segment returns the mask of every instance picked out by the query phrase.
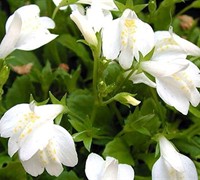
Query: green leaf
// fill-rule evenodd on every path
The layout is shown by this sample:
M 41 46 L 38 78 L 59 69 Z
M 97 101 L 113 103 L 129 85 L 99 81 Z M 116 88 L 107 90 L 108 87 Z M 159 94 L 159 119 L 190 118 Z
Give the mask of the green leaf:
M 119 163 L 123 163 L 127 164 L 134 165 L 134 161 L 129 147 L 126 143 L 122 138 L 115 138 L 115 139 L 107 144 L 103 153 L 104 156 L 107 157 L 105 156 L 110 156 L 115 158 L 118 159 Z
M 103 79 L 105 80 L 106 84 L 111 84 L 116 83 L 116 80 L 119 75 L 122 74 L 123 71 L 121 67 L 118 63 L 114 62 L 113 63 L 109 63 L 105 70 L 103 72 Z
M 49 99 L 49 98 L 41 102 L 37 102 L 34 98 L 32 94 L 30 94 L 30 98 L 29 103 L 33 102 L 38 106 L 42 105 L 46 105 L 48 103 Z
M 80 121 L 78 121 L 78 119 L 73 118 L 75 119 L 73 119 L 72 117 L 72 121 L 70 118 L 69 121 L 74 129 L 77 131 L 82 133 L 82 130 L 83 132 L 86 128 L 84 122 Z
M 158 8 L 155 12 L 156 13 L 150 14 L 152 15 L 151 18 L 151 22 L 152 20 L 155 28 L 155 30 L 168 30 L 169 26 L 171 22 L 171 17 L 173 16 L 175 7 L 176 0 L 163 0 L 160 4 Z M 177 2 L 181 1 L 182 0 L 177 0 Z M 165 19 L 165 21 L 162 20 Z
M 0 168 L 1 170 L 4 166 L 8 166 L 6 165 L 11 162 L 11 158 L 10 157 L 5 155 L 2 153 L 0 155 Z
M 57 38 L 57 41 L 72 51 L 80 58 L 81 58 L 84 63 L 85 67 L 86 66 L 89 73 L 91 76 L 92 70 L 93 64 L 92 62 L 89 54 L 85 47 L 80 43 L 77 43 L 77 41 L 74 37 L 69 34 L 64 34 L 58 37 L 60 38 Z
M 58 175 L 60 176 L 54 179 L 56 180 L 68 180 L 66 179 L 73 180 L 79 180 L 81 179 L 77 176 L 75 172 L 71 170 L 72 171 L 66 172 L 68 171 L 64 171 L 61 175 Z
M 154 53 L 155 48 L 153 48 L 146 56 L 142 58 L 142 61 L 149 61 L 152 57 Z
M 200 1 L 198 0 L 197 0 L 191 3 L 193 4 L 189 5 L 193 8 L 200 8 Z
M 17 77 L 12 86 L 8 91 L 5 97 L 5 100 L 6 108 L 10 108 L 15 105 L 20 103 L 29 102 L 30 93 L 31 95 L 32 93 L 32 85 L 28 76 L 20 76 L 22 77 Z
M 126 0 L 126 8 L 133 8 L 133 1 L 131 0 Z
M 58 82 L 61 84 L 61 81 L 64 86 L 65 84 L 65 89 L 67 89 L 68 93 L 70 93 L 76 90 L 78 87 L 79 82 L 78 82 L 81 72 L 81 70 L 80 65 L 76 70 L 71 72 L 71 74 L 70 74 L 64 70 L 60 68 L 59 68 L 55 71 L 55 75 Z
M 11 179 L 15 179 L 24 180 L 26 179 L 26 173 L 20 162 L 11 162 L 7 164 L 5 164 L 5 167 L 1 168 L 0 171 L 0 179 L 9 179 L 7 180 Z
M 60 104 L 64 106 L 66 105 L 66 101 L 65 103 L 67 94 L 64 95 L 61 100 L 58 100 L 49 90 L 49 95 L 52 103 L 55 104 Z
M 73 92 L 68 96 L 67 101 L 67 105 L 70 110 L 71 111 L 84 120 L 88 119 L 91 115 L 94 104 L 94 102 L 93 95 L 87 90 L 81 90 L 81 89 Z
M 10 64 L 14 66 L 18 66 L 23 65 L 30 63 L 33 63 L 33 68 L 35 68 L 41 70 L 41 65 L 39 61 L 33 52 L 24 51 L 20 50 L 15 50 L 14 52 L 10 54 L 8 58 L 6 58 L 6 63 L 9 65 Z
M 86 149 L 90 152 L 91 147 L 92 143 L 92 140 L 98 130 L 95 128 L 90 128 L 92 129 L 85 130 L 81 132 L 75 133 L 73 136 L 75 141 L 78 142 L 83 141 L 83 143 Z
M 200 142 L 198 142 L 198 140 L 194 139 L 193 140 L 192 142 L 192 140 L 185 137 L 184 137 L 180 139 L 174 139 L 174 143 L 177 148 L 183 152 L 188 153 L 193 157 L 197 159 L 198 158 L 200 158 Z M 196 140 L 196 144 L 197 143 L 199 147 L 196 147 L 198 146 L 194 143 Z
M 200 118 L 200 111 L 196 108 L 192 106 L 190 106 L 189 111 L 189 112 L 195 116 L 195 117 Z
M 92 137 L 88 137 L 86 136 L 83 141 L 85 148 L 90 152 L 91 147 L 92 143 Z
M 134 13 L 139 13 L 140 12 L 149 5 L 147 4 L 140 4 L 138 5 L 134 5 L 132 9 L 134 11 L 136 12 Z
M 7 80 L 8 80 L 9 76 L 10 69 L 8 68 L 9 67 L 2 62 L 0 62 L 1 63 L 3 63 L 5 65 L 0 66 L 0 100 L 1 100 L 3 93 L 3 87 Z

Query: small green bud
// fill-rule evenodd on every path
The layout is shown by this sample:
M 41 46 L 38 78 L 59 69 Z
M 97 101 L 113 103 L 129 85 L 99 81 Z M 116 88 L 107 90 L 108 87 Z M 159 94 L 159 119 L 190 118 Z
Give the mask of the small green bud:
M 133 95 L 129 93 L 123 92 L 118 94 L 113 98 L 113 99 L 129 107 L 129 105 L 136 106 L 141 102 L 139 101 L 133 97 Z
M 148 9 L 151 14 L 155 12 L 157 8 L 156 0 L 150 0 L 148 4 Z

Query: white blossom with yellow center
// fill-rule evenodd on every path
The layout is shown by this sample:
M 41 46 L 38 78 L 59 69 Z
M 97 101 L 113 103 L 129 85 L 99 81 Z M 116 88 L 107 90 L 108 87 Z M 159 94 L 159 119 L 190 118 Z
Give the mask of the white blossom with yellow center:
M 153 166 L 152 171 L 152 180 L 162 180 L 160 179 L 167 180 L 197 180 L 198 178 L 197 172 L 194 164 L 191 159 L 190 159 L 184 155 L 178 152 L 177 151 L 171 142 L 167 140 L 164 136 L 163 136 L 159 138 L 160 154 L 161 154 L 160 158 L 157 160 Z
M 50 33 L 48 29 L 52 29 L 56 26 L 53 20 L 47 17 L 39 17 L 40 8 L 36 5 L 26 5 L 16 10 L 13 15 L 11 15 L 8 19 L 6 23 L 6 34 L 3 39 L 0 46 L 0 59 L 4 59 L 5 58 L 12 52 L 16 49 L 25 50 L 33 50 L 38 48 L 48 43 L 57 37 L 57 35 L 53 34 Z
M 133 62 L 134 58 L 138 61 L 139 59 L 139 51 L 144 56 L 153 49 L 154 45 L 154 33 L 150 25 L 140 20 L 135 13 L 135 12 L 129 9 L 126 9 L 123 13 L 121 17 L 110 22 L 105 25 L 103 29 L 103 55 L 108 59 L 115 60 L 113 59 L 118 59 L 119 62 L 121 66 L 125 69 L 126 69 L 130 68 Z
M 77 154 L 75 149 L 75 145 L 71 135 L 63 128 L 61 126 L 52 124 L 50 126 L 46 127 L 45 133 L 49 133 L 50 135 L 50 139 L 49 137 L 48 143 L 43 149 L 39 149 L 30 159 L 26 160 L 24 160 L 19 156 L 23 166 L 26 171 L 27 172 L 33 176 L 37 176 L 43 173 L 44 169 L 46 169 L 49 174 L 53 176 L 59 176 L 63 170 L 62 164 L 66 166 L 72 167 L 76 165 L 78 161 Z M 19 154 L 20 156 L 20 151 Z
M 19 149 L 22 159 L 28 159 L 39 149 L 43 149 L 47 144 L 50 137 L 49 133 L 42 132 L 49 126 L 53 123 L 53 119 L 61 113 L 63 109 L 63 105 L 47 105 L 37 106 L 32 103 L 30 104 L 20 104 L 13 107 L 6 112 L 1 119 L 0 124 L 0 132 L 1 136 L 6 138 L 10 137 L 8 144 L 8 152 L 10 156 L 13 156 Z
M 53 125 L 53 119 L 57 117 L 63 110 L 63 106 L 56 104 L 36 106 L 33 102 L 30 104 L 20 104 L 13 107 L 6 112 L 3 116 L 0 121 L 0 131 L 1 137 L 10 137 L 8 144 L 8 152 L 11 157 L 18 151 L 20 161 L 21 161 L 23 166 L 28 173 L 34 176 L 41 174 L 46 168 L 49 174 L 57 176 L 61 173 L 63 169 L 62 164 L 66 165 L 71 167 L 76 165 L 78 160 L 74 142 L 72 136 L 65 129 L 58 125 Z
M 134 172 L 133 168 L 129 165 L 125 164 L 119 164 L 117 159 L 116 159 L 112 157 L 106 157 L 106 160 L 105 160 L 100 156 L 98 154 L 92 153 L 90 153 L 86 161 L 85 172 L 88 179 L 89 180 L 133 180 L 134 178 Z
M 155 86 L 158 94 L 164 102 L 173 107 L 185 115 L 188 113 L 190 103 L 196 107 L 200 102 L 200 94 L 197 88 L 200 87 L 200 70 L 195 64 L 185 58 L 189 55 L 195 56 L 200 55 L 200 48 L 188 41 L 182 38 L 175 34 L 171 31 L 159 31 L 155 33 L 155 50 L 153 56 L 150 61 L 141 62 L 140 67 L 145 71 L 155 77 Z M 142 82 L 150 86 L 150 81 L 147 77 L 143 72 L 143 77 L 141 74 L 133 75 L 130 79 L 135 83 L 140 83 Z

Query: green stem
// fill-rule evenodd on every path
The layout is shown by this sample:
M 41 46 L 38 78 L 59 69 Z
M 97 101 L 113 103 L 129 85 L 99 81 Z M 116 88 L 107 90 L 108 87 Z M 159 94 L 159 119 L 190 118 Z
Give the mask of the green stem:
M 96 49 L 94 49 L 93 52 L 94 61 L 93 74 L 93 91 L 95 98 L 95 100 L 99 101 L 98 100 L 98 93 L 97 88 L 98 78 L 98 74 L 99 60 L 98 53 Z
M 133 74 L 135 72 L 135 68 L 134 67 L 122 82 L 121 80 L 121 82 L 118 86 L 114 92 L 115 95 L 123 86 L 129 79 Z
M 179 12 L 176 16 L 177 17 L 184 13 L 193 7 L 190 5 L 186 7 Z
M 101 51 L 101 40 L 102 39 L 98 38 L 98 45 L 95 47 L 91 47 L 94 60 L 93 75 L 93 86 L 94 102 L 94 106 L 91 117 L 91 123 L 93 124 L 94 121 L 96 117 L 96 113 L 98 108 L 100 105 L 100 100 L 97 87 L 98 86 L 99 78 L 99 67 Z
M 163 118 L 163 113 L 161 108 L 160 107 L 160 101 L 158 99 L 157 92 L 156 94 L 155 89 L 151 88 L 150 87 L 150 91 L 152 95 L 154 100 L 155 100 L 155 106 L 157 109 L 158 115 L 161 120 L 163 128 L 164 126 L 164 129 L 166 124 L 166 120 L 167 119 Z
M 200 129 L 199 124 L 195 124 L 188 129 L 183 132 L 183 136 L 188 136 L 186 137 L 190 136 L 191 137 L 199 133 Z
M 68 108 L 66 108 L 66 112 L 67 114 L 72 116 L 78 120 L 81 120 L 79 121 L 84 122 L 86 120 L 84 119 L 83 119 L 75 113 L 73 112 Z
M 116 106 L 116 103 L 114 102 L 110 104 L 111 109 L 113 110 L 115 114 L 120 125 L 123 126 L 123 122 L 124 124 L 123 119 L 124 119 L 121 115 L 119 111 Z

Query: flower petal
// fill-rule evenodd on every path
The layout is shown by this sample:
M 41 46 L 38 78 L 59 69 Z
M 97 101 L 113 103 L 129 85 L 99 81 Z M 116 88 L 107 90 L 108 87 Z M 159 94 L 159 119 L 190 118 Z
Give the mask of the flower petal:
M 180 84 L 176 81 L 174 81 L 174 79 L 170 77 L 165 77 L 163 78 L 156 78 L 157 89 L 157 92 L 164 102 L 170 105 L 171 106 L 175 107 L 178 111 L 185 115 L 188 113 L 189 105 L 189 100 L 182 90 Z
M 48 30 L 48 28 L 53 28 L 55 25 L 52 19 L 45 17 L 40 18 L 39 15 L 40 10 L 38 6 L 36 5 L 26 5 L 16 10 L 15 14 L 11 16 L 10 16 L 7 23 L 6 24 L 6 28 L 8 27 L 14 16 L 16 13 L 19 14 L 22 20 L 22 26 L 21 31 L 19 34 L 19 38 L 17 42 L 15 47 L 16 49 L 25 50 L 33 50 L 40 47 L 56 38 L 58 36 L 54 34 L 51 34 Z
M 117 58 L 119 54 L 120 50 L 120 37 L 119 22 L 119 18 L 108 23 L 106 23 L 102 31 L 102 40 L 103 56 L 107 57 L 105 58 L 113 60 Z
M 140 74 L 134 74 L 129 78 L 134 84 L 143 83 L 151 87 L 155 88 L 156 86 L 156 84 L 152 81 L 143 73 L 138 73 Z
M 97 38 L 91 24 L 88 21 L 85 16 L 84 16 L 77 10 L 75 11 L 73 11 L 71 15 L 70 16 L 70 17 L 74 22 L 77 26 L 83 35 L 85 39 L 88 43 L 92 45 L 97 46 L 98 43 Z
M 143 56 L 147 55 L 153 48 L 155 44 L 154 33 L 154 32 L 150 25 L 144 22 L 139 19 L 135 22 L 136 24 L 136 31 L 135 35 L 136 39 L 135 45 L 137 48 L 137 50 L 141 52 Z M 139 60 L 139 57 L 136 56 L 136 59 Z
M 60 126 L 56 125 L 54 125 L 53 137 L 52 137 L 54 142 L 57 144 L 56 146 L 58 150 L 57 149 L 57 154 L 58 158 L 62 164 L 66 165 L 67 166 L 73 167 L 74 166 L 78 163 L 78 159 L 76 151 L 74 142 L 72 137 L 68 132 L 67 130 Z
M 52 34 L 47 30 L 43 29 L 43 30 L 41 29 L 40 31 L 36 31 L 29 34 L 27 34 L 23 36 L 21 36 L 16 45 L 16 49 L 25 50 L 27 51 L 36 49 L 46 44 L 55 39 L 58 35 Z
M 21 162 L 26 172 L 35 177 L 43 173 L 44 169 L 44 167 L 42 163 L 41 162 L 40 158 L 37 153 L 36 154 L 32 156 L 29 160 L 25 161 L 20 160 L 22 161 Z
M 81 0 L 77 1 L 77 3 L 88 4 L 93 5 L 91 6 L 95 5 L 99 6 L 99 8 L 107 10 L 118 10 L 117 6 L 115 5 L 113 0 Z
M 118 58 L 119 63 L 123 69 L 127 69 L 131 67 L 134 59 L 134 55 L 135 55 L 137 54 L 133 54 L 132 48 L 131 50 L 129 47 L 127 47 L 123 49 L 123 52 L 122 50 Z
M 189 41 L 186 40 L 173 33 L 173 37 L 174 39 L 179 45 L 186 53 L 188 55 L 196 56 L 200 56 L 200 48 L 194 44 Z
M 161 155 L 164 159 L 164 160 L 168 162 L 170 166 L 171 166 L 176 170 L 179 172 L 183 172 L 184 170 L 182 162 L 180 157 L 180 153 L 177 152 L 175 148 L 170 141 L 169 141 L 163 136 L 159 138 L 159 143 Z
M 118 175 L 118 161 L 114 158 L 110 157 L 106 157 L 104 168 L 102 175 L 102 179 L 107 180 L 116 180 Z
M 161 153 L 161 156 L 156 162 L 153 166 L 152 171 L 152 180 L 169 179 L 192 179 L 197 180 L 198 178 L 197 172 L 194 163 L 187 157 L 177 152 L 173 146 L 165 137 L 161 137 L 159 140 Z
M 11 158 L 19 149 L 20 148 L 17 142 L 19 137 L 19 134 L 15 134 L 17 135 L 14 135 L 9 138 L 8 145 L 8 153 Z
M 33 111 L 34 111 L 35 114 L 39 116 L 43 119 L 45 119 L 45 121 L 52 120 L 58 116 L 64 109 L 65 108 L 61 105 L 57 104 L 46 104 L 48 105 L 35 106 Z
M 24 114 L 26 114 L 30 112 L 29 104 L 18 104 L 13 107 L 6 112 L 1 119 L 0 124 L 0 132 L 2 137 L 9 137 L 13 135 L 14 132 L 15 134 L 14 128 L 15 128 L 21 119 L 22 122 L 24 118 Z M 21 125 L 22 127 L 22 124 Z
M 155 31 L 156 46 L 163 49 L 164 46 L 166 50 L 168 48 L 172 50 L 173 48 L 180 52 L 182 51 L 183 54 L 196 56 L 200 56 L 200 48 L 198 47 L 194 44 L 180 37 L 174 33 L 170 33 L 169 31 L 157 31 L 156 33 Z
M 43 150 L 47 145 L 52 135 L 51 133 L 52 133 L 53 126 L 53 122 L 49 122 L 47 123 L 39 124 L 39 126 L 34 128 L 31 133 L 27 135 L 23 141 L 19 138 L 19 142 L 21 149 L 20 147 L 19 153 L 20 159 L 23 161 L 25 161 L 29 159 L 39 150 Z
M 103 169 L 104 163 L 104 159 L 100 156 L 99 155 L 94 153 L 90 153 L 86 161 L 85 171 L 86 175 L 89 180 L 98 180 L 101 175 L 101 173 Z
M 55 23 L 51 18 L 47 17 L 40 17 L 39 19 L 39 23 L 42 24 L 43 28 L 50 29 L 54 29 L 55 27 Z
M 4 59 L 6 57 L 13 51 L 16 49 L 15 46 L 20 36 L 21 26 L 22 28 L 22 22 L 21 18 L 18 13 L 15 13 L 12 20 L 9 24 L 8 29 L 5 36 L 4 37 L 1 43 L 0 48 L 0 59 Z
M 133 168 L 129 165 L 125 164 L 119 164 L 118 167 L 118 175 L 117 180 L 125 180 L 123 179 L 129 180 L 133 180 L 134 178 L 134 172 Z
M 181 161 L 184 167 L 184 171 L 183 171 L 181 176 L 183 180 L 184 179 L 187 179 L 198 180 L 198 176 L 196 168 L 194 164 L 191 159 L 190 160 L 187 156 L 180 154 Z
M 153 166 L 152 171 L 152 180 L 161 180 L 161 179 L 165 180 L 169 180 L 174 177 L 171 177 L 168 169 L 169 165 L 167 165 L 162 157 L 160 157 L 155 163 Z
M 48 173 L 52 176 L 56 176 L 57 177 L 62 173 L 63 169 L 63 167 L 61 163 L 59 162 L 52 161 L 54 162 L 50 162 L 45 166 L 47 167 L 45 167 Z
M 158 61 L 150 61 L 142 62 L 141 64 L 141 68 L 147 72 L 155 77 L 163 77 L 173 75 L 173 74 L 183 70 L 187 68 L 189 65 L 190 64 L 186 61 L 177 59 L 176 60 L 166 61 L 162 60 Z
M 100 8 L 98 7 L 100 6 L 91 6 L 91 7 L 87 9 L 86 14 L 86 16 L 88 20 L 94 29 L 95 33 L 100 31 L 104 25 L 104 24 L 109 23 L 112 21 L 112 16 L 110 12 L 111 11 L 104 11 Z

